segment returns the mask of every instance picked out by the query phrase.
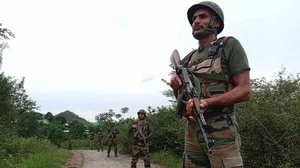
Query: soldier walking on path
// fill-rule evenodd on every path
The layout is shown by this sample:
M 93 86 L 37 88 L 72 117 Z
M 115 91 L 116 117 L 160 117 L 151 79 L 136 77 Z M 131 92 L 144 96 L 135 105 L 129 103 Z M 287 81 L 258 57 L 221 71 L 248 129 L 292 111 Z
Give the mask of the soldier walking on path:
M 110 125 L 110 129 L 108 131 L 108 150 L 107 155 L 108 153 L 107 157 L 111 157 L 110 156 L 111 147 L 114 147 L 115 157 L 118 157 L 117 152 L 117 140 L 116 138 L 118 133 L 119 135 L 119 130 L 114 127 L 114 123 L 111 123 Z
M 103 139 L 104 135 L 101 128 L 100 128 L 97 134 L 97 148 L 99 152 L 101 148 L 101 151 L 103 151 Z
M 94 150 L 94 145 L 95 133 L 93 132 L 92 131 L 89 137 L 90 145 L 90 149 L 93 150 Z

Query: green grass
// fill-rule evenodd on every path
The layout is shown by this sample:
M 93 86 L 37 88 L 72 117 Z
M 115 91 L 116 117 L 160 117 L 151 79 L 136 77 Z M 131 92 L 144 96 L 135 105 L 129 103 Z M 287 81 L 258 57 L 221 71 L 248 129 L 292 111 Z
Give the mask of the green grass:
M 166 153 L 150 153 L 150 157 L 153 162 L 156 162 L 167 166 L 171 168 L 182 168 L 182 159 L 179 157 L 172 154 Z
M 69 151 L 61 149 L 54 149 L 56 150 L 51 150 L 45 153 L 40 153 L 32 154 L 17 165 L 16 164 L 16 168 L 61 168 L 61 166 L 65 164 L 68 158 L 71 157 L 72 153 Z

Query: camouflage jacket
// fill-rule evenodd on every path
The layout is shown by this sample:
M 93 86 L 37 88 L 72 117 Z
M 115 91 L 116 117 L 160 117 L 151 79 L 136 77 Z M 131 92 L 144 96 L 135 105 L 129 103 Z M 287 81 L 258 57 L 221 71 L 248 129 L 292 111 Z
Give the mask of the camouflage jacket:
M 119 130 L 114 128 L 110 128 L 112 129 L 108 130 L 107 134 L 108 132 L 108 138 L 109 140 L 113 140 L 116 139 L 117 135 L 118 133 L 119 135 Z
M 97 135 L 98 140 L 102 140 L 104 136 L 103 132 L 98 132 Z
M 146 120 L 138 120 L 133 123 L 133 124 L 129 126 L 129 133 L 131 134 L 131 138 L 132 137 L 134 142 L 142 141 L 144 141 L 140 139 L 139 136 L 135 136 L 133 135 L 137 134 L 137 129 L 132 128 L 132 125 L 137 125 L 137 126 L 139 125 L 140 126 L 143 133 L 146 137 L 146 141 L 147 140 L 152 136 L 153 132 L 153 130 L 151 124 Z

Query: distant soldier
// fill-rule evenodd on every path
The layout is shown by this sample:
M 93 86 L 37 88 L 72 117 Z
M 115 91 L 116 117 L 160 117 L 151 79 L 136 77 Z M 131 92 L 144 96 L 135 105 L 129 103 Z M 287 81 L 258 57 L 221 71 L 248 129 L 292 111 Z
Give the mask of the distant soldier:
M 110 125 L 110 129 L 108 131 L 108 153 L 107 157 L 110 157 L 110 153 L 112 145 L 114 147 L 115 157 L 118 157 L 117 152 L 117 142 L 116 137 L 118 133 L 119 135 L 119 130 L 114 127 L 114 123 L 111 123 Z
M 101 147 L 101 151 L 103 151 L 103 139 L 104 135 L 101 128 L 100 128 L 97 134 L 97 146 L 99 152 Z
M 68 144 L 68 150 L 72 150 L 72 140 L 70 139 L 69 138 L 67 142 Z
M 95 134 L 94 132 L 91 132 L 89 139 L 90 141 L 90 149 L 93 150 L 94 150 L 94 146 Z
M 139 157 L 143 157 L 144 159 L 144 167 L 147 168 L 151 167 L 151 165 L 149 153 L 148 139 L 152 136 L 153 132 L 152 128 L 149 122 L 145 120 L 146 116 L 146 111 L 143 109 L 142 109 L 137 112 L 138 116 L 138 120 L 134 122 L 134 124 L 129 128 L 129 132 L 132 136 L 133 139 L 132 154 L 131 168 L 136 168 L 136 165 Z

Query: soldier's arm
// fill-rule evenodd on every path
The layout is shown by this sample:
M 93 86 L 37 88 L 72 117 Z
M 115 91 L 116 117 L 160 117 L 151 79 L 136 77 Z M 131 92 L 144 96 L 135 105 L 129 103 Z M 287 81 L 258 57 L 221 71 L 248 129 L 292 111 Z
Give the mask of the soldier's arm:
M 128 126 L 128 132 L 130 133 L 134 132 L 133 131 L 132 125 L 136 125 L 138 123 L 134 122 Z
M 248 62 L 248 59 L 245 51 L 240 42 L 236 39 L 230 39 L 228 42 L 227 46 L 232 48 L 230 48 L 227 52 L 229 57 L 228 60 L 229 68 L 231 77 L 233 77 L 234 86 L 233 89 L 223 94 L 213 97 L 206 99 L 204 100 L 206 100 L 208 104 L 208 108 L 212 106 L 214 107 L 219 106 L 224 106 L 233 104 L 249 100 L 251 96 L 251 90 L 250 77 L 249 73 L 250 69 Z M 231 42 L 231 45 L 229 45 L 229 42 Z M 224 50 L 226 53 L 225 49 Z
M 148 122 L 148 126 L 149 134 L 147 135 L 147 139 L 151 137 L 153 134 L 153 129 L 151 124 L 149 123 Z

